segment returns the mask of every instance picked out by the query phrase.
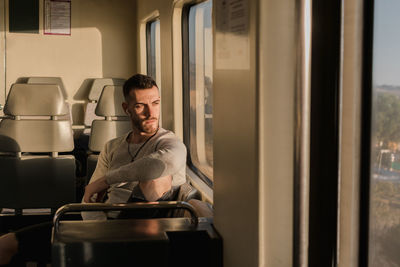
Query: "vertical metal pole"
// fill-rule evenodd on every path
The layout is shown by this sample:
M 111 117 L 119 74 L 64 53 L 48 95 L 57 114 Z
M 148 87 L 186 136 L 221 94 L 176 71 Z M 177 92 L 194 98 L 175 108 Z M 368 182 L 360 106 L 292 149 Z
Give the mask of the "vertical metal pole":
M 296 96 L 296 105 L 295 114 L 296 120 L 295 151 L 295 170 L 294 177 L 295 181 L 294 196 L 294 251 L 294 266 L 308 267 L 309 227 L 309 222 L 310 162 L 310 124 L 311 90 L 311 38 L 312 4 L 311 0 L 302 0 L 298 2 L 298 17 L 299 21 L 298 42 L 298 56 L 297 73 Z

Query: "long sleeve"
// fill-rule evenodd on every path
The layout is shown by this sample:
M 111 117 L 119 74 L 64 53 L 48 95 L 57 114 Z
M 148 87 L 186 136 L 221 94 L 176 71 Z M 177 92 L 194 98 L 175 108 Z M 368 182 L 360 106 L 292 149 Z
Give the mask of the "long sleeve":
M 157 145 L 157 149 L 156 151 L 145 156 L 130 163 L 113 170 L 107 172 L 106 176 L 106 180 L 109 185 L 122 182 L 145 181 L 150 180 L 169 175 L 173 175 L 186 164 L 186 148 L 180 140 L 176 138 L 166 138 L 161 140 Z
M 89 182 L 90 183 L 91 183 L 97 180 L 102 177 L 106 174 L 109 167 L 109 161 L 107 151 L 108 151 L 107 147 L 107 143 L 104 148 L 99 155 L 97 163 L 96 168 Z M 106 220 L 107 218 L 105 213 L 100 211 L 101 212 L 81 212 L 81 217 L 82 215 L 83 220 Z M 82 198 L 82 203 L 86 203 L 83 200 Z
M 110 161 L 108 153 L 108 149 L 107 144 L 105 144 L 104 149 L 100 152 L 95 170 L 92 175 L 91 179 L 90 179 L 89 183 L 91 183 L 106 175 L 106 174 L 109 169 L 110 165 Z

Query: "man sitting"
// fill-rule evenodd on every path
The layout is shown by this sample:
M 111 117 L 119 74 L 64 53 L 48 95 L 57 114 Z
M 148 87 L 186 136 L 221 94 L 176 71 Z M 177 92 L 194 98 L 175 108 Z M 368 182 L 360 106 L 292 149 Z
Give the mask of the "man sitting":
M 123 108 L 129 116 L 132 124 L 132 132 L 108 142 L 99 157 L 96 169 L 88 185 L 85 189 L 84 202 L 99 202 L 107 192 L 107 203 L 123 203 L 131 201 L 143 201 L 170 200 L 179 186 L 185 182 L 186 149 L 183 143 L 171 132 L 159 127 L 160 101 L 159 91 L 154 80 L 147 76 L 141 75 L 136 75 L 126 81 L 123 88 L 125 100 L 122 104 Z M 104 215 L 88 215 L 91 213 L 83 213 L 84 219 L 97 219 L 104 218 Z

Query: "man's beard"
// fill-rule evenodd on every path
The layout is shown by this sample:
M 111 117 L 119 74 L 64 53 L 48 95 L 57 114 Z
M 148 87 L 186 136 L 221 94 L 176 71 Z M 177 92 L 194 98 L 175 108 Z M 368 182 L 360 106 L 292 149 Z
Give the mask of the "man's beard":
M 136 129 L 137 129 L 141 132 L 149 134 L 151 134 L 157 131 L 158 128 L 158 119 L 153 117 L 142 121 L 140 120 L 134 120 L 133 123 Z M 156 120 L 157 122 L 157 123 L 146 124 L 144 123 L 148 120 Z

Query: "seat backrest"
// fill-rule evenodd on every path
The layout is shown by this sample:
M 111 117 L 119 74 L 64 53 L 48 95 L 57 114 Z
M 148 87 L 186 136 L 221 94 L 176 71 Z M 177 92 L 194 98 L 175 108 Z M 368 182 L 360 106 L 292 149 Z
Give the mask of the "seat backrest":
M 63 82 L 61 78 L 62 77 L 28 77 L 26 83 L 29 84 L 55 84 L 59 86 L 63 95 L 64 99 L 67 99 L 67 93 Z
M 207 202 L 199 200 L 200 199 L 191 199 L 187 202 L 192 205 L 196 211 L 198 216 L 201 217 L 205 217 L 212 218 L 214 214 L 214 212 L 213 208 L 211 204 Z M 183 216 L 186 217 L 190 217 L 190 213 L 187 211 L 186 210 Z
M 188 183 L 189 182 L 183 183 L 185 184 L 180 185 L 178 194 L 176 199 L 174 200 L 179 201 L 183 201 L 187 202 L 192 199 L 196 199 L 201 200 L 201 195 L 199 191 Z
M 73 136 L 71 122 L 67 119 L 63 119 L 68 112 L 65 100 L 60 87 L 55 84 L 14 84 L 11 88 L 6 101 L 4 112 L 7 117 L 0 122 L 0 168 L 2 172 L 0 183 L 0 206 L 17 209 L 30 208 L 56 208 L 63 204 L 75 201 L 75 158 L 71 155 L 59 155 L 58 152 L 69 152 L 74 149 Z
M 100 97 L 105 86 L 110 85 L 119 86 L 123 86 L 124 82 L 126 81 L 125 79 L 115 78 L 98 78 L 93 80 L 93 83 L 91 87 L 89 92 L 88 99 L 90 101 L 98 101 Z
M 61 77 L 28 77 L 26 81 L 27 84 L 41 84 L 58 85 L 61 90 L 64 100 L 65 101 L 67 100 L 68 96 L 68 95 Z M 66 107 L 68 108 L 68 112 L 66 115 L 72 123 L 72 114 L 71 107 L 68 102 L 67 104 L 66 102 Z
M 104 88 L 99 99 L 99 101 L 95 111 L 96 116 L 102 116 L 107 118 L 110 117 L 128 117 L 122 107 L 122 102 L 125 101 L 123 93 L 122 86 L 107 85 Z
M 0 122 L 0 134 L 3 140 L 8 140 L 8 142 L 0 142 L 0 151 L 17 153 L 28 152 L 40 153 L 45 152 L 68 152 L 73 150 L 73 135 L 70 120 L 59 119 L 69 113 L 61 90 L 59 86 L 54 84 L 14 84 L 11 88 L 5 105 L 4 112 L 8 117 L 4 119 Z
M 201 195 L 199 191 L 188 183 L 189 182 L 183 183 L 185 184 L 180 185 L 175 201 L 183 201 L 188 202 L 193 199 L 201 200 Z M 185 210 L 181 209 L 177 209 L 171 211 L 168 216 L 171 217 L 183 217 L 184 215 Z
M 88 96 L 88 102 L 86 106 L 85 112 L 84 123 L 86 128 L 90 128 L 94 119 L 101 119 L 95 114 L 95 110 L 103 90 L 105 86 L 111 85 L 118 86 L 123 86 L 124 82 L 126 81 L 125 79 L 113 78 L 97 78 L 95 79 L 94 79 L 90 88 Z M 88 130 L 84 132 L 90 132 L 90 130 Z
M 4 114 L 14 116 L 62 116 L 67 114 L 68 110 L 63 97 L 62 91 L 58 85 L 52 84 L 13 84 L 7 97 L 7 100 L 4 109 Z
M 122 103 L 124 98 L 122 90 L 122 86 L 107 85 L 104 88 L 98 102 L 95 112 L 96 115 L 104 118 L 101 120 L 94 120 L 92 124 L 92 129 L 89 141 L 89 149 L 93 152 L 100 152 L 103 148 L 106 142 L 112 139 L 120 136 L 130 131 L 131 129 L 131 123 L 122 107 Z

